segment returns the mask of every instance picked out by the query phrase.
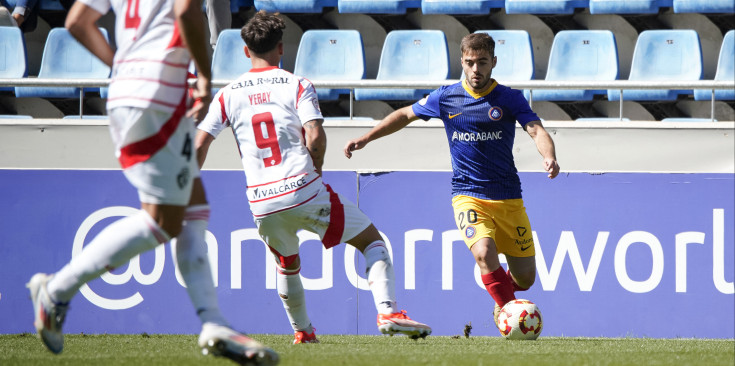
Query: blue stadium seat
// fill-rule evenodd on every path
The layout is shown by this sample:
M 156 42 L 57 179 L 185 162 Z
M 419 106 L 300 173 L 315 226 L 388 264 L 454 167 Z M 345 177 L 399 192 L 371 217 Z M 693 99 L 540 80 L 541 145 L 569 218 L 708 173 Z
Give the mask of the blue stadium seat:
M 720 51 L 717 68 L 714 80 L 724 80 L 731 81 L 735 80 L 735 30 L 730 30 L 725 34 Z M 735 100 L 735 90 L 731 89 L 722 89 L 720 90 L 715 90 L 715 100 Z M 694 90 L 694 100 L 711 100 L 711 90 L 702 89 Z
M 534 59 L 532 42 L 528 32 L 521 30 L 479 30 L 474 33 L 488 33 L 495 41 L 495 55 L 498 61 L 492 72 L 492 77 L 501 83 L 510 80 L 531 80 L 534 76 Z
M 615 36 L 611 31 L 601 30 L 570 30 L 557 32 L 551 48 L 546 76 L 545 80 L 554 81 L 577 80 L 589 80 L 608 81 L 618 79 L 618 57 Z M 562 89 L 558 90 L 542 89 L 533 91 L 533 101 L 591 101 L 594 94 L 605 94 L 608 90 L 570 90 Z
M 358 80 L 365 78 L 365 62 L 362 38 L 359 32 L 355 30 L 308 30 L 302 36 L 295 61 L 294 74 L 302 76 L 312 80 Z M 317 88 L 317 95 L 320 100 L 337 100 L 340 94 L 349 94 L 349 89 L 325 89 Z
M 409 8 L 421 8 L 421 0 L 338 0 L 338 9 L 339 13 L 353 13 L 376 14 L 405 14 Z
M 491 9 L 496 8 L 505 8 L 505 0 L 422 0 L 421 3 L 422 14 L 443 14 L 472 15 L 477 14 L 482 15 L 486 15 L 490 13 Z
M 240 34 L 240 29 L 228 29 L 222 31 L 218 37 L 217 43 L 212 56 L 212 80 L 233 80 L 251 69 L 252 65 L 250 58 L 246 57 L 244 51 L 245 43 Z
M 630 73 L 629 80 L 660 81 L 676 81 L 701 80 L 703 71 L 702 54 L 698 33 L 693 30 L 647 30 L 639 34 L 634 50 Z M 623 96 L 624 100 L 643 101 L 675 101 L 679 94 L 692 94 L 693 90 L 666 90 L 646 89 L 644 90 L 623 90 Z M 612 101 L 620 100 L 620 91 L 612 89 L 608 91 L 608 99 Z
M 672 0 L 589 0 L 589 9 L 591 14 L 657 14 L 662 7 L 672 7 Z
M 444 32 L 437 30 L 396 30 L 388 33 L 383 46 L 377 76 L 377 80 L 394 80 L 423 81 L 446 80 L 449 76 L 450 71 L 447 41 Z M 355 89 L 355 100 L 416 100 L 431 92 L 432 88 L 428 90 L 420 89 Z
M 2 26 L 0 29 L 0 78 L 22 78 L 27 76 L 27 58 L 24 38 L 21 31 L 18 27 L 10 26 Z M 13 91 L 14 87 L 0 87 L 0 91 Z
M 735 1 L 731 0 L 673 0 L 673 5 L 674 13 L 735 13 Z
M 54 28 L 49 32 L 42 56 L 38 77 L 52 79 L 104 79 L 110 76 L 110 68 L 75 40 L 71 34 L 64 28 Z M 15 87 L 16 97 L 68 98 L 79 98 L 81 88 L 75 87 Z M 98 87 L 83 88 L 85 92 L 95 92 L 100 91 Z M 107 32 L 104 28 L 99 28 L 106 40 L 110 41 Z
M 254 5 L 257 10 L 265 10 L 269 12 L 294 13 L 321 13 L 325 7 L 337 7 L 337 0 L 254 0 Z
M 589 5 L 589 0 L 506 0 L 505 8 L 507 14 L 524 14 L 528 13 L 533 14 L 573 14 L 576 7 L 577 8 L 587 8 Z

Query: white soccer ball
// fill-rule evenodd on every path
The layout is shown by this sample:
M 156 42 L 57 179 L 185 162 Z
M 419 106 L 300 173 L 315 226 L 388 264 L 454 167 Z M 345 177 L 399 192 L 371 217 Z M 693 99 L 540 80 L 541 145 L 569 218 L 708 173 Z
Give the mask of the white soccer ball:
M 515 340 L 535 340 L 540 335 L 543 324 L 541 314 L 537 305 L 528 300 L 521 299 L 517 299 L 509 302 L 501 309 L 498 318 L 498 327 L 501 333 L 506 339 Z

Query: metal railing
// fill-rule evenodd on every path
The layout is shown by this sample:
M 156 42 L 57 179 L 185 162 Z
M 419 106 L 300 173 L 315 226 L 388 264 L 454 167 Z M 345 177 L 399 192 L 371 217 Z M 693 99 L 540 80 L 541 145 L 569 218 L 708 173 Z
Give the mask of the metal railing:
M 530 89 L 529 104 L 533 105 L 533 90 L 544 89 L 565 89 L 602 90 L 607 89 L 620 91 L 619 110 L 619 119 L 623 119 L 623 90 L 640 89 L 656 89 L 685 90 L 702 89 L 711 90 L 711 120 L 714 121 L 715 111 L 715 90 L 735 89 L 735 81 L 709 80 L 681 81 L 641 81 L 635 80 L 591 81 L 563 81 L 530 80 L 526 81 L 498 81 L 504 85 L 516 89 Z M 358 88 L 376 89 L 380 88 L 393 89 L 434 89 L 441 86 L 454 84 L 460 80 L 422 81 L 389 81 L 365 79 L 361 80 L 311 80 L 315 87 L 319 88 L 340 89 L 350 89 L 349 108 L 349 118 L 353 119 L 354 90 Z M 18 78 L 14 79 L 0 79 L 0 86 L 12 87 L 17 86 L 73 87 L 106 87 L 109 83 L 110 79 L 65 79 Z M 212 86 L 216 88 L 226 86 L 232 80 L 212 80 Z M 83 89 L 80 93 L 80 112 L 83 95 Z M 190 85 L 195 79 L 189 79 Z

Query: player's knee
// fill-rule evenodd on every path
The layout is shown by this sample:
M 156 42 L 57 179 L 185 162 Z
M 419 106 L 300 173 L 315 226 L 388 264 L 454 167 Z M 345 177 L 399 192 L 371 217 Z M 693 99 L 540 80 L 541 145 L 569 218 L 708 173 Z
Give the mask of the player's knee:
M 182 226 L 183 228 L 182 222 L 164 222 L 163 224 L 159 223 L 162 229 L 172 237 L 177 237 L 182 231 Z

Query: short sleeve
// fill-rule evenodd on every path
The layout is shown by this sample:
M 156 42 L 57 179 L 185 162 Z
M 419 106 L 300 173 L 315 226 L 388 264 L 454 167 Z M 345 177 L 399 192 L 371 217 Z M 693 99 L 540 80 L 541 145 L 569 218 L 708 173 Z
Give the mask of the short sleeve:
M 76 0 L 86 5 L 101 14 L 104 15 L 109 11 L 111 6 L 111 2 L 108 0 Z
M 441 114 L 440 113 L 440 103 L 439 105 L 440 98 L 447 86 L 443 86 L 433 91 L 428 95 L 422 99 L 413 104 L 412 108 L 415 115 L 423 120 L 428 120 L 432 118 L 439 118 Z
M 317 95 L 314 86 L 309 80 L 303 78 L 299 78 L 299 88 L 297 98 L 297 113 L 302 124 L 309 122 L 309 121 L 323 118 L 320 109 Z
M 521 126 L 524 126 L 530 122 L 540 120 L 537 114 L 532 110 L 527 101 L 520 90 L 512 89 L 511 102 L 510 108 L 514 116 Z
M 208 133 L 216 138 L 220 132 L 230 126 L 230 121 L 227 115 L 224 93 L 225 88 L 221 88 L 215 96 L 204 119 L 198 124 L 197 128 Z

